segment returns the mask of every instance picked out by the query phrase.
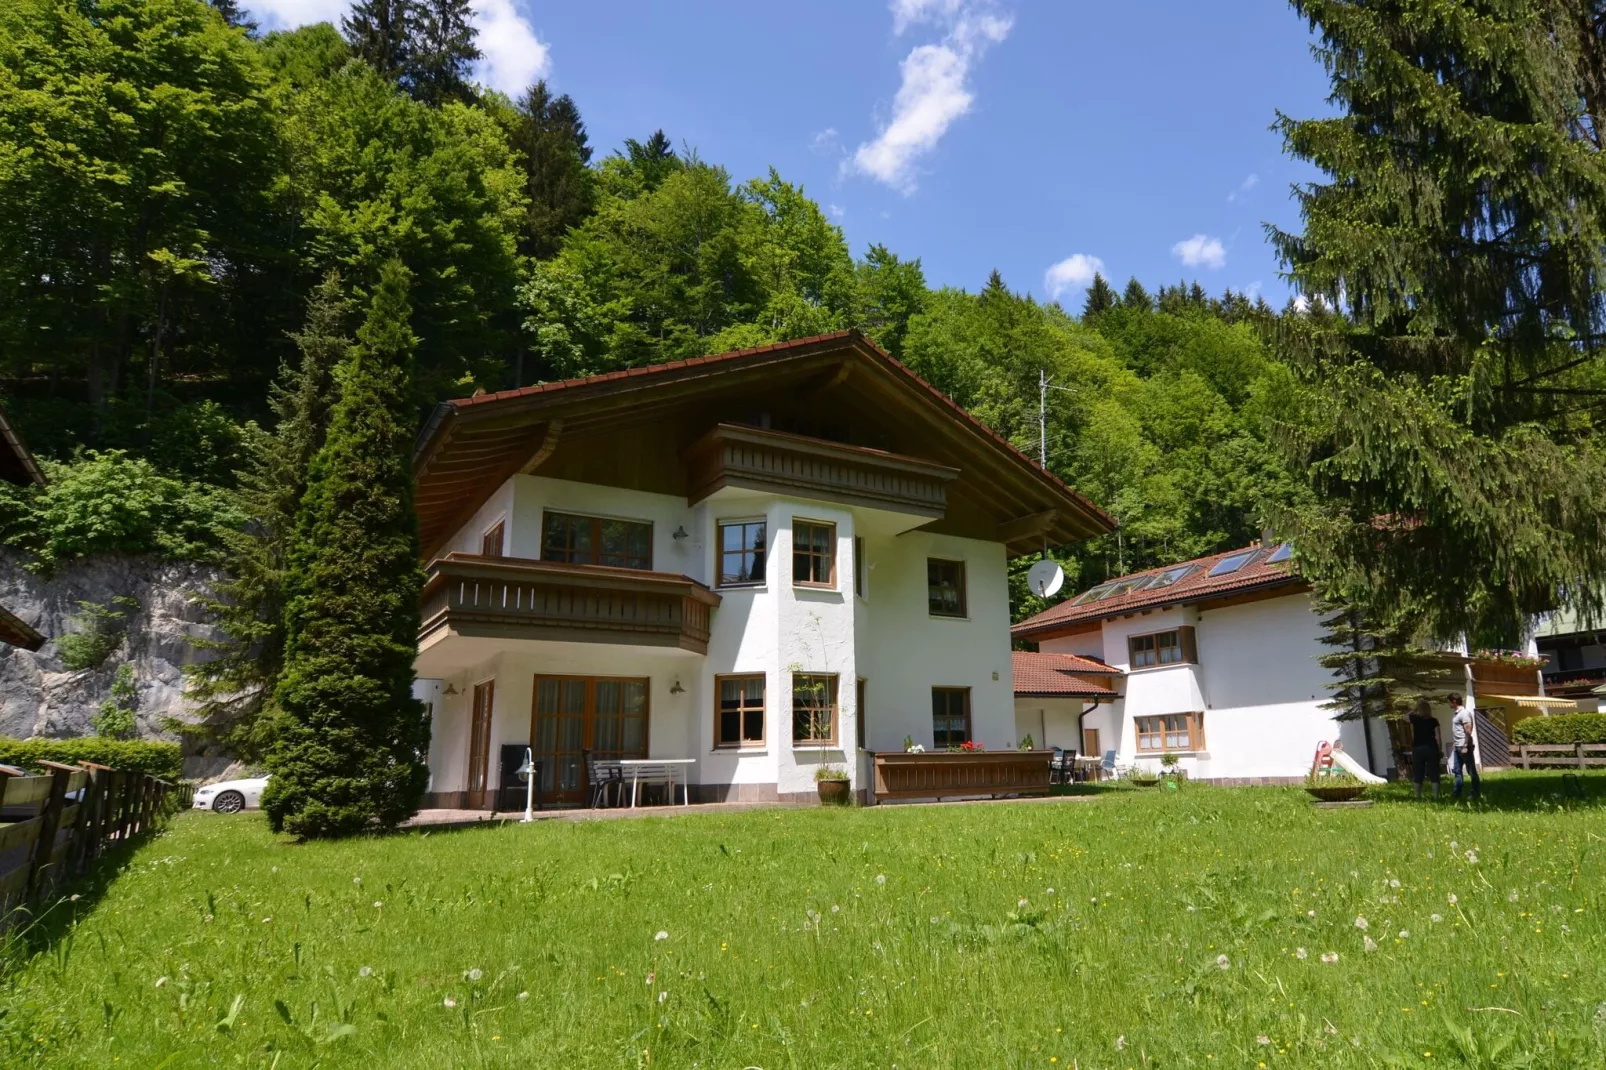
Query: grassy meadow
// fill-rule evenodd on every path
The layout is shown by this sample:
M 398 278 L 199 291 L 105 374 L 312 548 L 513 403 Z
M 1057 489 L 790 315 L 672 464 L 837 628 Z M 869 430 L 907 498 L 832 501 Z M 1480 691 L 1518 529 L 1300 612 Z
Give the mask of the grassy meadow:
M 406 834 L 331 844 L 293 845 L 271 835 L 259 815 L 186 814 L 32 929 L 0 981 L 0 1066 L 25 1067 L 743 1067 L 1577 1067 L 1606 1065 L 1606 833 L 1606 775 L 1586 777 L 1591 802 L 1563 809 L 1556 774 L 1487 780 L 1484 810 L 1412 803 L 1391 787 L 1373 809 L 1316 811 L 1297 789 L 1113 789 L 1089 801 L 756 812 Z

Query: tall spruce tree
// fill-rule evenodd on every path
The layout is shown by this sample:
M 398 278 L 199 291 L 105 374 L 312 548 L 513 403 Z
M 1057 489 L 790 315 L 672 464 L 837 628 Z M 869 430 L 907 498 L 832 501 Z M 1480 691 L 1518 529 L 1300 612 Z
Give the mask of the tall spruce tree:
M 285 586 L 289 552 L 312 461 L 325 441 L 335 397 L 333 371 L 351 345 L 345 326 L 350 310 L 338 273 L 330 272 L 309 297 L 305 328 L 291 336 L 301 354 L 298 366 L 284 365 L 270 390 L 269 406 L 277 421 L 271 431 L 248 424 L 245 441 L 246 468 L 240 472 L 237 496 L 248 525 L 224 533 L 224 565 L 228 575 L 202 603 L 226 637 L 218 641 L 198 640 L 198 645 L 219 655 L 187 669 L 189 697 L 199 700 L 199 723 L 183 727 L 186 735 L 220 744 L 225 751 L 245 760 L 260 761 L 271 741 L 272 717 L 263 715 L 270 707 L 285 659 Z
M 408 87 L 415 99 L 437 105 L 450 100 L 470 100 L 474 95 L 469 79 L 472 63 L 483 56 L 476 43 L 477 31 L 472 22 L 471 0 L 413 0 L 412 34 L 407 79 Z
M 1115 293 L 1101 273 L 1096 272 L 1087 291 L 1081 317 L 1084 323 L 1089 323 L 1100 314 L 1116 306 L 1117 300 Z
M 1600 153 L 1606 112 L 1606 44 L 1597 5 L 1571 0 L 1374 0 L 1292 0 L 1319 36 L 1339 115 L 1315 120 L 1278 119 L 1288 152 L 1331 177 L 1298 190 L 1304 233 L 1268 232 L 1298 289 L 1338 314 L 1283 317 L 1281 348 L 1309 389 L 1283 437 L 1291 467 L 1311 481 L 1310 503 L 1274 519 L 1297 541 L 1309 573 L 1326 590 L 1354 590 L 1377 620 L 1418 605 L 1435 637 L 1469 634 L 1477 641 L 1511 646 L 1534 613 L 1566 602 L 1589 615 L 1600 612 L 1606 564 L 1606 469 L 1597 434 L 1606 367 L 1600 348 L 1606 263 L 1606 169 Z
M 556 254 L 567 231 L 585 219 L 593 210 L 595 198 L 595 179 L 588 165 L 593 154 L 577 107 L 568 95 L 554 96 L 544 80 L 532 85 L 516 104 L 517 120 L 510 131 L 509 141 L 522 158 L 529 206 L 521 253 L 543 260 Z
M 404 82 L 409 79 L 414 67 L 414 43 L 417 32 L 416 25 L 419 16 L 416 0 L 356 0 L 347 15 L 341 19 L 341 30 L 351 47 L 352 53 L 380 74 L 394 82 Z
M 644 143 L 630 137 L 625 140 L 625 157 L 631 171 L 638 176 L 644 188 L 649 191 L 655 190 L 671 174 L 681 169 L 682 162 L 675 153 L 667 136 L 659 128 Z
M 268 765 L 274 775 L 262 800 L 273 828 L 309 837 L 341 836 L 376 827 L 392 827 L 415 811 L 427 782 L 428 721 L 423 705 L 411 695 L 422 576 L 410 461 L 413 432 L 410 369 L 416 339 L 409 326 L 409 271 L 395 259 L 384 264 L 364 323 L 337 372 L 340 390 L 326 443 L 314 461 L 290 558 L 285 668 L 276 695 L 279 711 Z
M 258 24 L 241 6 L 239 0 L 207 0 L 208 4 L 222 16 L 227 24 L 233 27 L 243 29 L 249 34 L 254 34 L 258 28 Z
M 1130 278 L 1123 292 L 1121 299 L 1122 308 L 1152 311 L 1154 303 L 1152 297 L 1135 276 Z

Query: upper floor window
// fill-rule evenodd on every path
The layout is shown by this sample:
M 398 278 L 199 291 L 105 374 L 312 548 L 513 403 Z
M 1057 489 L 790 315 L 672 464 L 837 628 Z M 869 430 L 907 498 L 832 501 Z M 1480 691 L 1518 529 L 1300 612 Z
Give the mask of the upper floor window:
M 1190 625 L 1168 631 L 1128 637 L 1130 667 L 1134 669 L 1196 661 L 1194 630 Z
M 504 552 L 505 521 L 500 520 L 482 535 L 481 555 L 488 557 L 502 557 Z
M 650 523 L 609 519 L 547 511 L 543 517 L 542 561 L 596 565 L 643 570 L 652 569 L 652 527 Z
M 718 548 L 718 582 L 720 586 L 759 585 L 765 582 L 766 525 L 764 520 L 721 521 L 717 526 Z
M 931 616 L 961 617 L 967 616 L 965 563 L 961 561 L 934 559 L 928 559 L 928 608 Z
M 793 583 L 802 586 L 835 587 L 836 538 L 834 524 L 794 519 L 793 524 Z

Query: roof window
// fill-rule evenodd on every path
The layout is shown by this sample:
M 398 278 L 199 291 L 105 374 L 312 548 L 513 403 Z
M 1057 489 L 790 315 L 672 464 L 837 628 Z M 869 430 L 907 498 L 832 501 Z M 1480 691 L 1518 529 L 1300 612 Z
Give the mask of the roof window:
M 1157 574 L 1144 586 L 1144 590 L 1157 590 L 1172 586 L 1187 576 L 1193 569 L 1192 564 L 1173 567 L 1163 570 Z
M 1217 562 L 1207 573 L 1207 577 L 1216 577 L 1233 574 L 1242 569 L 1255 555 L 1256 551 L 1252 549 L 1233 554 Z
M 1290 560 L 1291 556 L 1291 543 L 1284 542 L 1277 547 L 1266 560 L 1265 563 L 1271 564 L 1284 562 Z

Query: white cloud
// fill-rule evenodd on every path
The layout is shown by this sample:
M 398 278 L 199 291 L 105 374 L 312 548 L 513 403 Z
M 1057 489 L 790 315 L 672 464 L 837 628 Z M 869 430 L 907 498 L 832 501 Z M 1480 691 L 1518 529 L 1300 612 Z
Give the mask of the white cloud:
M 839 220 L 845 218 L 846 210 L 842 207 L 834 203 L 827 205 L 829 214 L 834 218 Z
M 1233 192 L 1228 194 L 1228 203 L 1244 199 L 1250 190 L 1259 184 L 1260 180 L 1258 174 L 1250 173 Z
M 1193 267 L 1202 266 L 1212 269 L 1219 269 L 1226 264 L 1226 253 L 1220 239 L 1200 233 L 1175 244 L 1172 249 L 1173 255 L 1177 256 L 1185 266 Z
M 820 153 L 829 153 L 837 151 L 840 143 L 838 132 L 832 127 L 827 127 L 814 135 L 810 143 L 811 150 Z
M 1050 299 L 1057 300 L 1064 294 L 1085 289 L 1092 281 L 1095 274 L 1103 272 L 1104 264 L 1100 258 L 1088 254 L 1076 253 L 1053 265 L 1044 273 L 1045 288 Z
M 475 76 L 481 83 L 512 96 L 519 94 L 532 83 L 547 74 L 550 68 L 550 47 L 539 39 L 529 21 L 518 11 L 514 0 L 474 0 L 474 23 L 478 33 L 477 43 L 485 57 L 476 65 Z M 268 29 L 287 28 L 326 21 L 339 25 L 340 18 L 349 12 L 350 0 L 249 0 L 246 6 Z
M 1263 288 L 1263 284 L 1259 279 L 1248 284 L 1244 289 L 1244 294 L 1248 299 L 1252 301 L 1259 297 Z
M 861 144 L 842 168 L 859 172 L 909 194 L 915 189 L 915 161 L 933 150 L 953 122 L 970 111 L 975 99 L 967 83 L 972 66 L 989 47 L 1004 40 L 1012 28 L 1012 19 L 983 9 L 990 0 L 892 0 L 895 34 L 917 23 L 935 22 L 947 28 L 940 43 L 916 45 L 900 64 L 901 83 L 893 102 L 892 115 L 875 139 Z

